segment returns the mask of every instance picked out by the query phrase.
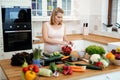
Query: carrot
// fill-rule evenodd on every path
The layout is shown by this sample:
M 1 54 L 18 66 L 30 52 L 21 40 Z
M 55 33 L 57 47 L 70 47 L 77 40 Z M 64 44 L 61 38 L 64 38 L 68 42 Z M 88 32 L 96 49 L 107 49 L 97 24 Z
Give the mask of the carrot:
M 70 56 L 64 56 L 60 59 L 63 60 L 68 59 Z
M 69 66 L 73 69 L 83 69 L 85 67 L 81 66 L 77 66 L 71 65 L 73 66 Z
M 72 71 L 77 72 L 84 72 L 86 70 L 84 69 L 74 69 L 73 67 Z
M 76 66 L 72 65 L 74 66 L 70 66 L 72 70 L 72 71 L 77 72 L 84 72 L 86 70 L 86 66 Z

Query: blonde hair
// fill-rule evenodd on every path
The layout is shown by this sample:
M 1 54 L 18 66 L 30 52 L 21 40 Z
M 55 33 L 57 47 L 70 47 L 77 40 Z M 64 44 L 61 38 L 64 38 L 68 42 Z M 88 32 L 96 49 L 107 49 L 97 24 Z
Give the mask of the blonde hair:
M 53 25 L 55 24 L 55 17 L 58 13 L 62 13 L 63 15 L 64 11 L 59 7 L 58 7 L 56 8 L 52 11 L 52 12 L 50 20 L 50 24 Z M 62 24 L 62 20 L 59 24 L 60 26 Z

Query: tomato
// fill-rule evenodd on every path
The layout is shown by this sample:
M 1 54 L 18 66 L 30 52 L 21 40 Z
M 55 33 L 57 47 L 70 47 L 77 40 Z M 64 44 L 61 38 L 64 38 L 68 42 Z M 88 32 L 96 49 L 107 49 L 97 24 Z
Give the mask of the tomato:
M 28 67 L 29 70 L 33 70 L 34 66 L 33 64 L 30 64 Z
M 104 66 L 103 65 L 103 63 L 101 62 L 95 62 L 95 64 L 93 65 L 100 67 Z
M 22 67 L 22 71 L 25 73 L 27 70 L 28 72 L 28 67 L 24 67 L 23 69 Z
M 72 49 L 71 47 L 67 45 L 68 46 L 63 46 L 62 48 L 63 54 L 68 55 L 71 53 Z
M 35 64 L 34 65 L 33 71 L 36 73 L 40 72 L 39 71 L 39 66 Z

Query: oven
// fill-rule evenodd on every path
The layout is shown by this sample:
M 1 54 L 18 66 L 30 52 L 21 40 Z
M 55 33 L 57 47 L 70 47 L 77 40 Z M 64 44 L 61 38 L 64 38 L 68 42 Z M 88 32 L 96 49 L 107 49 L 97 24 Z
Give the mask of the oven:
M 31 20 L 31 9 L 26 7 L 22 7 L 16 6 L 18 7 L 2 7 L 2 18 L 3 34 L 3 40 L 4 52 L 17 51 L 21 50 L 25 50 L 32 49 L 32 35 Z

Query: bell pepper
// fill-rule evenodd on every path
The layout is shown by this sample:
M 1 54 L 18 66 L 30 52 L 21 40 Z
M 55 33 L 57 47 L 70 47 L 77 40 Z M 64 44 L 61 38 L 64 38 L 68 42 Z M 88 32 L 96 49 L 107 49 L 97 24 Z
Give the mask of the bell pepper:
M 36 73 L 30 70 L 28 70 L 25 74 L 25 80 L 35 80 L 36 76 Z

